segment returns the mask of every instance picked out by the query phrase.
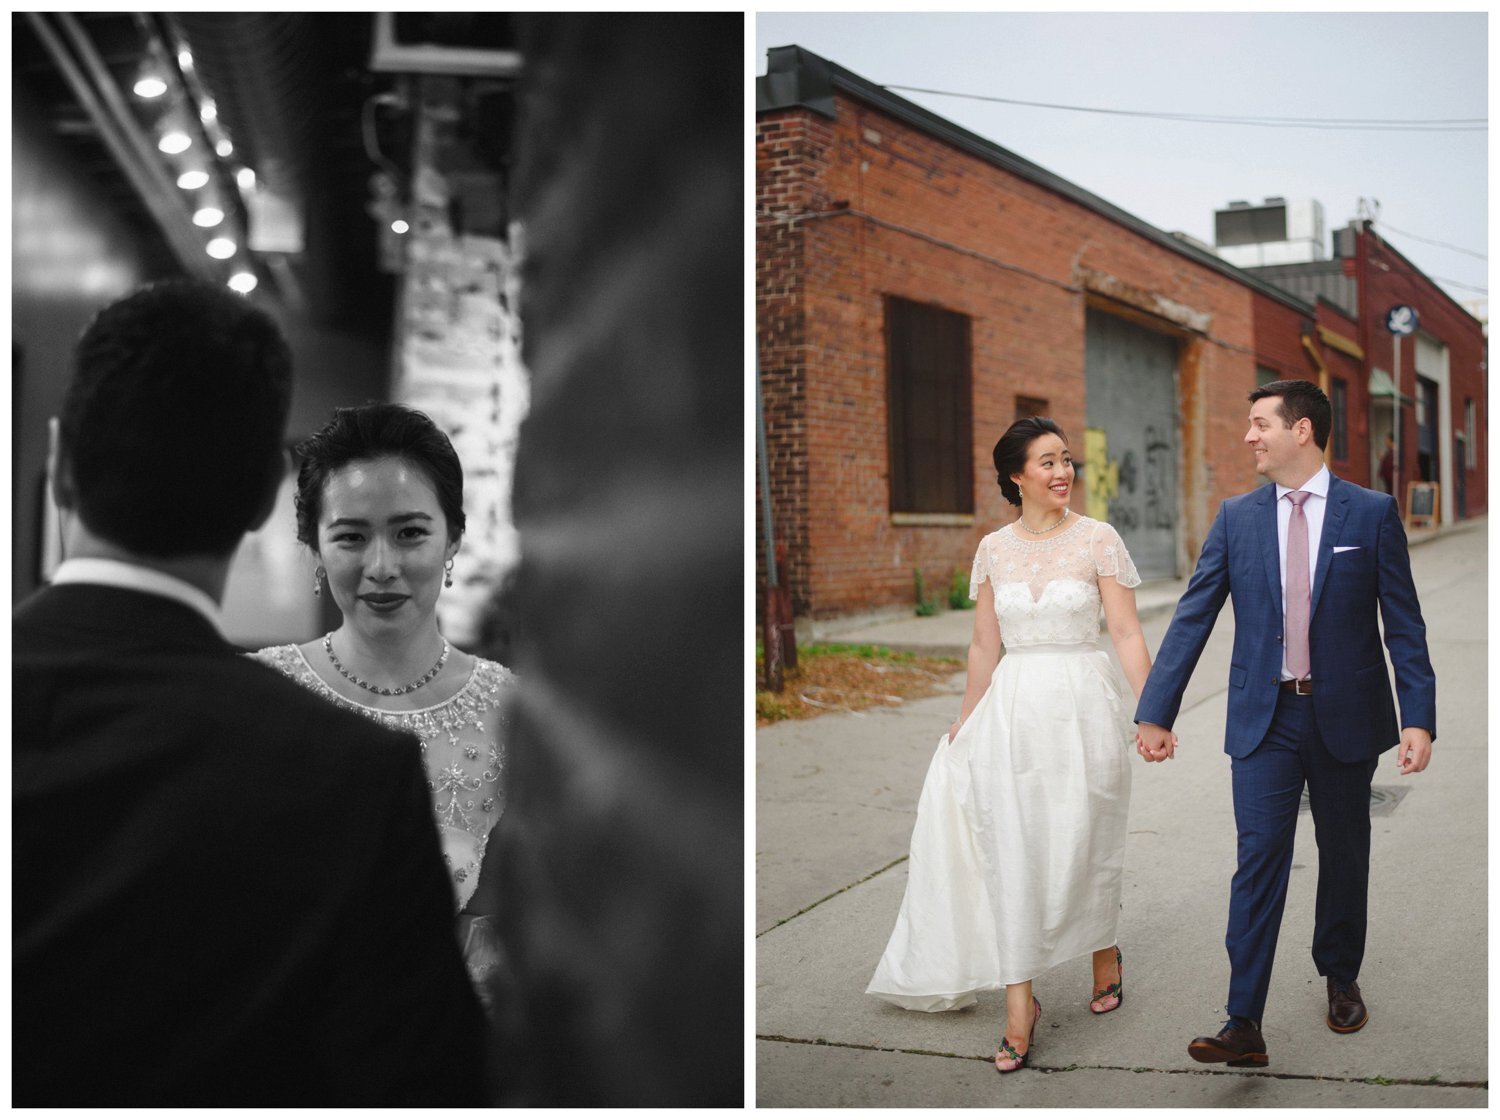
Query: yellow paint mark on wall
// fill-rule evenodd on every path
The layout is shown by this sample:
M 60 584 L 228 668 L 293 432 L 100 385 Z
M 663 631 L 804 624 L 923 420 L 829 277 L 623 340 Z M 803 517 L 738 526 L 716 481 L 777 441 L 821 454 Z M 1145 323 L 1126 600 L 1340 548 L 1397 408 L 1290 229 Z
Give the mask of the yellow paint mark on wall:
M 1109 458 L 1107 433 L 1104 429 L 1086 428 L 1084 449 L 1086 514 L 1090 517 L 1102 521 L 1108 521 L 1109 501 L 1119 493 L 1119 462 Z

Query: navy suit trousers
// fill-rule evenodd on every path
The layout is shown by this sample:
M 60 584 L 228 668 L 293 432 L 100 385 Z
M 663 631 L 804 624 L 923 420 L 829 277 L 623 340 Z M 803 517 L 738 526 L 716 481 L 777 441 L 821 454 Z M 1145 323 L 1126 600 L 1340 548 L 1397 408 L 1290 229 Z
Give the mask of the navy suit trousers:
M 1238 866 L 1232 881 L 1226 945 L 1232 969 L 1228 1013 L 1260 1022 L 1264 1010 L 1285 902 L 1301 794 L 1305 783 L 1309 796 L 1319 856 L 1315 920 L 1312 952 L 1319 974 L 1346 981 L 1358 979 L 1366 938 L 1370 840 L 1369 797 L 1377 758 L 1347 764 L 1334 758 L 1323 743 L 1314 716 L 1314 697 L 1281 692 L 1267 735 L 1252 753 L 1232 761 L 1233 796 L 1238 839 Z

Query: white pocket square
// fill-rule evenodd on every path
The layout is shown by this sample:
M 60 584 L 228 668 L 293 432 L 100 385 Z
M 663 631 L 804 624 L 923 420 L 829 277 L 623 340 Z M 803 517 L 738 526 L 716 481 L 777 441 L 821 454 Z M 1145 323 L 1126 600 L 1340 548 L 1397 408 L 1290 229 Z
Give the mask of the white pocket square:
M 1333 551 L 1335 554 L 1349 551 L 1358 550 L 1360 546 L 1334 546 Z

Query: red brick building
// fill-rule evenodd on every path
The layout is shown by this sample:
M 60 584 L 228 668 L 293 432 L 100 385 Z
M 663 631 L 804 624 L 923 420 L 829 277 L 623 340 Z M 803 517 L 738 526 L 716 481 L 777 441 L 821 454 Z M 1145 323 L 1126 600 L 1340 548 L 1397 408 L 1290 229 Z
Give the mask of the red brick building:
M 757 93 L 757 302 L 759 371 L 775 532 L 787 545 L 786 583 L 799 619 L 819 619 L 912 606 L 917 571 L 931 589 L 968 567 L 979 538 L 1016 515 L 997 490 L 991 458 L 994 442 L 1018 415 L 1042 412 L 1062 424 L 1081 463 L 1073 507 L 1117 526 L 1146 578 L 1188 574 L 1219 502 L 1259 481 L 1242 444 L 1249 391 L 1268 374 L 1324 379 L 1335 369 L 1353 380 L 1360 331 L 1348 318 L 1231 265 L 1195 244 L 1157 229 L 1067 181 L 799 47 L 774 48 Z M 1333 468 L 1352 477 L 1363 451 L 1351 446 Z
M 1378 465 L 1387 432 L 1394 432 L 1396 404 L 1400 409 L 1398 497 L 1405 511 L 1408 485 L 1415 480 L 1438 483 L 1438 519 L 1444 524 L 1485 513 L 1487 506 L 1487 343 L 1483 325 L 1380 236 L 1374 223 L 1357 221 L 1334 233 L 1335 260 L 1247 270 L 1305 298 L 1317 299 L 1319 329 L 1340 332 L 1346 345 L 1340 348 L 1357 363 L 1345 373 L 1352 459 L 1342 474 L 1353 481 L 1379 488 Z M 1400 337 L 1387 330 L 1386 317 L 1393 307 L 1408 307 L 1417 313 L 1417 330 Z M 1394 378 L 1400 376 L 1400 401 L 1393 397 Z

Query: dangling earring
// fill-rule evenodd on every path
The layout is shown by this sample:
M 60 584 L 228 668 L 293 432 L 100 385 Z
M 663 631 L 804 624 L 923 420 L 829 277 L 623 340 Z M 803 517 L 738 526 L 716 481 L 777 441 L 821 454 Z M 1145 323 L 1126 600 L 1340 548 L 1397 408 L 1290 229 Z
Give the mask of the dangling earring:
M 313 592 L 316 598 L 321 596 L 323 578 L 326 576 L 326 569 L 320 565 L 314 570 L 314 583 Z
M 445 565 L 445 575 L 444 586 L 450 588 L 453 586 L 452 572 L 454 565 L 454 561 L 451 557 Z

